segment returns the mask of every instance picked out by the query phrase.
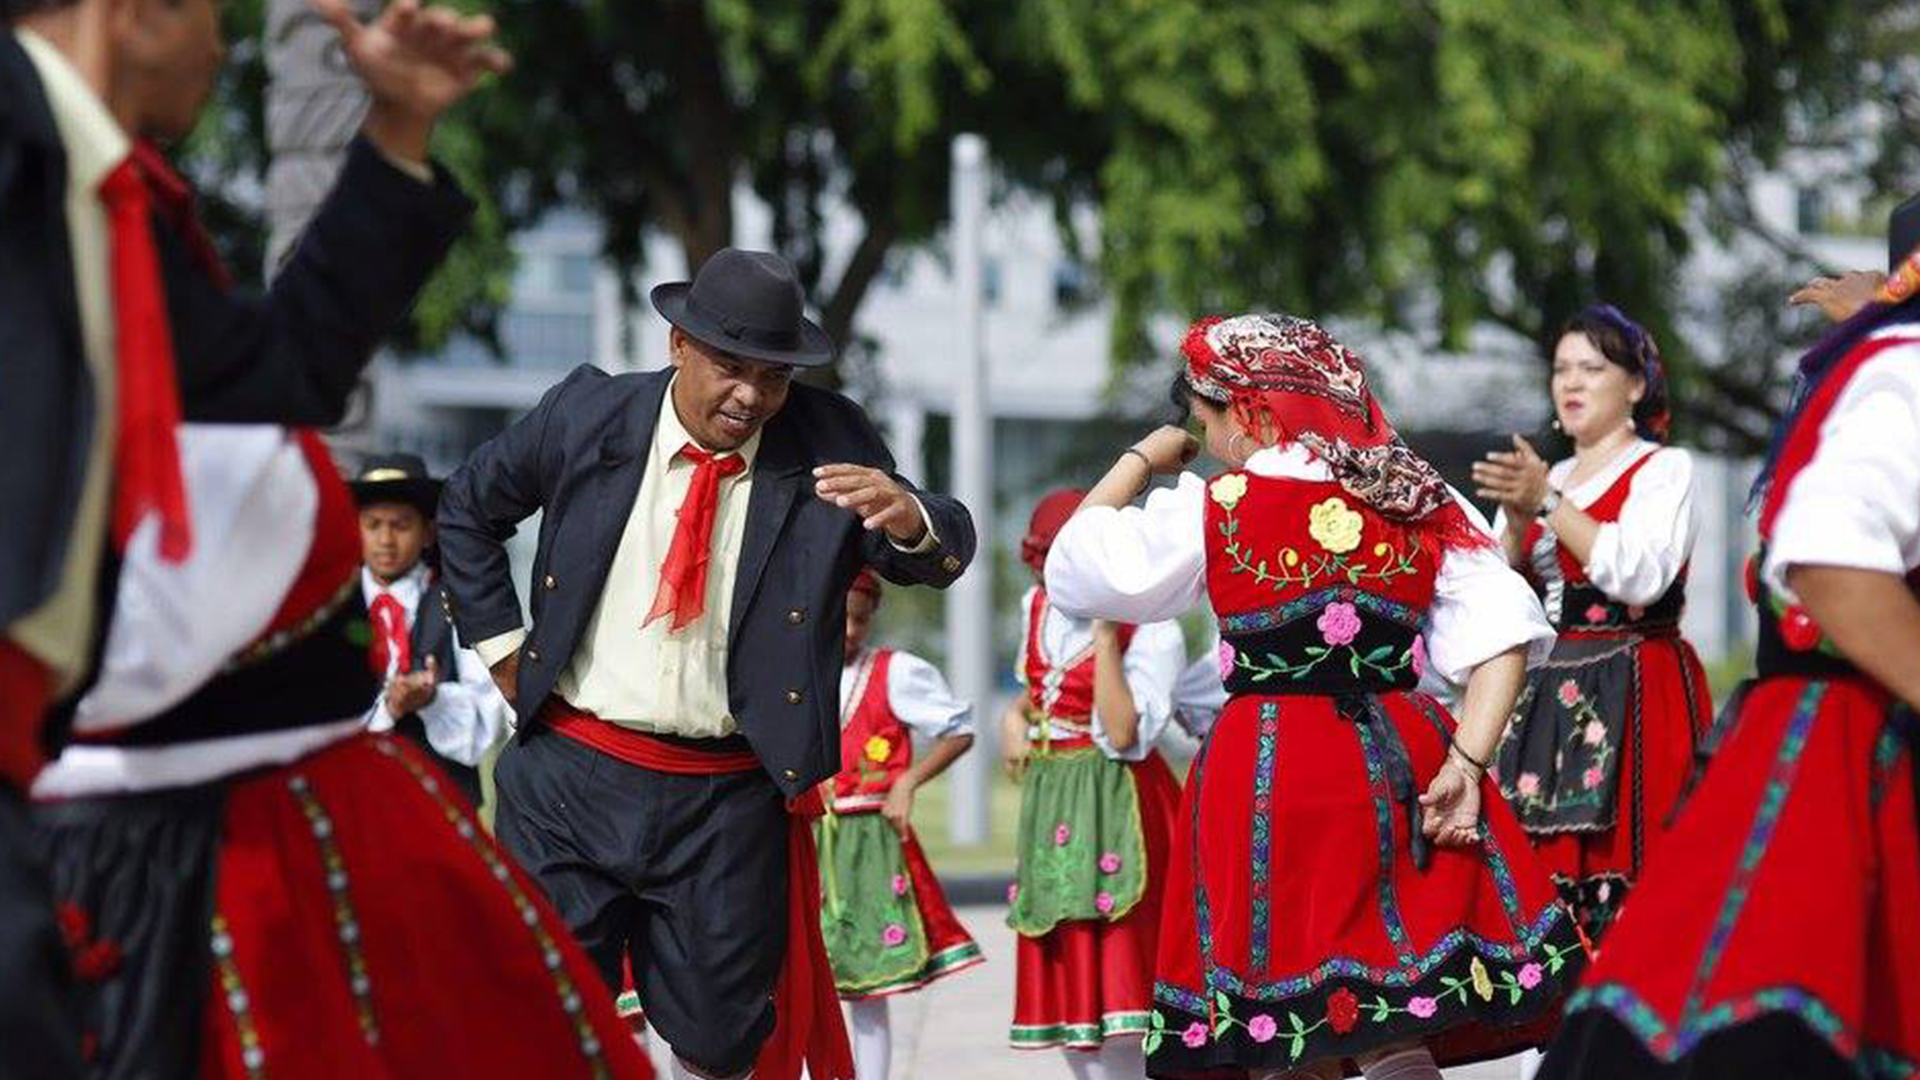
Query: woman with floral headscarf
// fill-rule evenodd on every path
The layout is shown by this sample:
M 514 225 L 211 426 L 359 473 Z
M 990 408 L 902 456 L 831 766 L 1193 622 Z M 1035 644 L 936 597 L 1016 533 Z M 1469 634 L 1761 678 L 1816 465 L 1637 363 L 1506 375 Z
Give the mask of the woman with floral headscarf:
M 1059 490 L 1044 496 L 1035 508 L 1020 550 L 1037 583 L 1022 599 L 1024 634 L 1016 675 L 1026 690 L 1003 717 L 1002 749 L 1010 771 L 1022 784 L 1016 881 L 1009 895 L 1008 924 L 1019 934 L 1011 1044 L 1020 1049 L 1062 1048 L 1077 1080 L 1121 1080 L 1142 1075 L 1141 1042 L 1149 1029 L 1151 991 L 1163 882 L 1178 795 L 1178 782 L 1153 746 L 1172 716 L 1171 694 L 1185 658 L 1180 628 L 1172 622 L 1120 623 L 1073 617 L 1056 608 L 1039 579 L 1050 546 L 1083 497 L 1079 490 Z
M 1220 665 L 1229 699 L 1196 758 L 1183 798 L 1165 899 L 1147 1063 L 1154 1077 L 1337 1077 L 1349 1058 L 1371 1079 L 1436 1080 L 1437 1065 L 1509 1052 L 1538 1038 L 1539 1031 L 1511 1028 L 1546 1016 L 1585 959 L 1579 933 L 1485 770 L 1522 680 L 1527 646 L 1552 635 L 1535 596 L 1501 558 L 1481 519 L 1396 434 L 1369 390 L 1359 358 L 1313 322 L 1279 314 L 1200 320 L 1185 337 L 1179 394 L 1190 401 L 1225 472 L 1209 482 L 1189 472 L 1136 508 L 1126 505 L 1154 474 L 1178 472 L 1197 448 L 1182 429 L 1162 428 L 1126 450 L 1055 541 L 1045 575 L 1055 603 L 1072 614 L 1124 619 L 1168 618 L 1210 597 L 1221 630 Z M 1467 684 L 1461 721 L 1417 687 L 1426 672 Z
M 1531 670 L 1495 766 L 1503 791 L 1589 937 L 1597 943 L 1642 870 L 1646 851 L 1658 842 L 1694 769 L 1696 749 L 1711 720 L 1706 675 L 1692 647 L 1679 634 L 1688 562 L 1696 530 L 1692 507 L 1692 459 L 1685 450 L 1666 446 L 1668 403 L 1662 360 L 1651 335 L 1611 305 L 1595 305 L 1566 323 L 1555 347 L 1550 387 L 1558 426 L 1573 442 L 1576 453 L 1550 467 L 1517 435 L 1512 452 L 1492 454 L 1473 468 L 1480 495 L 1501 503 L 1495 526 L 1509 561 L 1535 580 L 1559 635 L 1550 655 Z

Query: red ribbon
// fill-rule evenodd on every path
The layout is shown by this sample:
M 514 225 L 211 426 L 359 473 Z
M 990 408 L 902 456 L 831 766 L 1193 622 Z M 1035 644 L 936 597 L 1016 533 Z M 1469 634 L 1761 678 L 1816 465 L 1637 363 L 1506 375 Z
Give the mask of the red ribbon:
M 405 673 L 411 670 L 410 643 L 404 606 L 394 597 L 383 590 L 373 601 L 369 608 L 369 615 L 374 625 L 375 634 L 370 653 L 371 664 L 376 674 L 385 679 L 389 672 Z
M 116 436 L 114 458 L 115 490 L 110 533 L 117 550 L 124 550 L 134 530 L 149 512 L 160 515 L 159 555 L 167 562 L 181 562 L 191 550 L 191 529 L 175 431 L 181 419 L 171 334 L 150 217 L 149 189 L 131 156 L 110 172 L 99 188 L 110 228 L 110 275 L 113 297 L 116 349 Z
M 738 454 L 714 455 L 688 442 L 677 455 L 693 462 L 697 466 L 677 515 L 677 523 L 667 555 L 662 564 L 656 596 L 642 626 L 671 612 L 670 630 L 678 631 L 704 614 L 707 575 L 711 554 L 711 544 L 718 503 L 719 480 L 743 472 L 747 464 Z

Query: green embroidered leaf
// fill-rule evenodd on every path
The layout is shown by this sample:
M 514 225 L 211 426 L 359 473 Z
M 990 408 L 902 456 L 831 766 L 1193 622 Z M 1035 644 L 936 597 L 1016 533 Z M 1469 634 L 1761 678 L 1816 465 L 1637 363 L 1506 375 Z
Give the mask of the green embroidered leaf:
M 1547 967 L 1550 974 L 1558 974 L 1566 963 L 1563 957 L 1557 954 L 1550 957 L 1547 964 Z
M 1517 1005 L 1520 1001 L 1523 995 L 1524 991 L 1517 983 L 1508 989 L 1510 1005 Z
M 1309 646 L 1304 650 L 1307 655 L 1316 657 L 1323 656 L 1328 653 L 1329 649 L 1323 646 Z
M 1262 559 L 1257 565 L 1256 572 L 1263 577 L 1268 575 L 1268 560 Z
M 1381 645 L 1369 651 L 1366 655 L 1367 662 L 1378 663 L 1388 658 L 1392 652 L 1392 645 Z
M 1216 989 L 1214 1000 L 1216 1010 L 1221 1014 L 1231 1019 L 1232 1015 L 1232 1002 L 1223 991 Z
M 1360 654 L 1351 651 L 1349 663 L 1350 671 L 1356 678 L 1360 676 L 1360 669 L 1361 661 Z
M 1271 670 L 1261 669 L 1255 672 L 1251 677 L 1253 682 L 1264 682 L 1277 672 Z
M 1212 1033 L 1216 1040 L 1222 1037 L 1234 1022 L 1230 1016 L 1224 1013 L 1220 1013 L 1215 1018 L 1212 1029 Z
M 1288 1019 L 1293 1032 L 1297 1034 L 1302 1033 L 1306 1030 L 1305 1024 L 1298 1014 L 1290 1011 L 1288 1014 Z
M 1291 1061 L 1296 1061 L 1303 1055 L 1305 1044 L 1305 1040 L 1303 1036 L 1296 1035 L 1291 1039 L 1289 1056 Z
M 1142 1044 L 1143 1054 L 1150 1056 L 1156 1052 L 1162 1042 L 1164 1034 L 1163 1030 L 1156 1029 L 1149 1032 L 1144 1038 Z
M 1151 1013 L 1150 1020 L 1150 1028 L 1156 1031 L 1164 1030 L 1165 1026 L 1165 1017 L 1156 1009 Z

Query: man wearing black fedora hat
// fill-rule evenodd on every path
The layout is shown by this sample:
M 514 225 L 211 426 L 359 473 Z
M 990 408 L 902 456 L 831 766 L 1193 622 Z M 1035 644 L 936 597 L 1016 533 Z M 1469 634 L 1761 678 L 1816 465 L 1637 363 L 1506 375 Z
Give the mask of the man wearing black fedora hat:
M 386 683 L 369 716 L 369 727 L 377 731 L 394 730 L 432 756 L 474 809 L 481 805 L 480 760 L 504 730 L 508 707 L 476 653 L 456 646 L 444 594 L 428 559 L 442 481 L 431 477 L 417 455 L 396 453 L 371 456 L 349 486 L 358 507 L 362 552 L 361 588 L 371 620 L 373 661 Z
M 461 637 L 478 649 L 520 716 L 519 735 L 497 766 L 499 837 L 543 886 L 613 987 L 626 959 L 646 1014 L 688 1077 L 790 1079 L 805 1065 L 816 1080 L 852 1075 L 818 923 L 817 870 L 803 816 L 818 809 L 817 785 L 839 768 L 838 685 L 846 592 L 864 564 L 898 584 L 950 585 L 970 562 L 976 544 L 970 515 L 952 498 L 919 492 L 899 477 L 874 426 L 852 401 L 791 378 L 832 358 L 832 341 L 806 316 L 793 268 L 777 255 L 726 249 L 710 258 L 693 281 L 656 287 L 651 301 L 670 324 L 670 369 L 620 376 L 581 366 L 449 478 L 438 516 L 446 586 Z M 531 625 L 524 626 L 502 542 L 536 510 L 542 513 L 532 573 Z

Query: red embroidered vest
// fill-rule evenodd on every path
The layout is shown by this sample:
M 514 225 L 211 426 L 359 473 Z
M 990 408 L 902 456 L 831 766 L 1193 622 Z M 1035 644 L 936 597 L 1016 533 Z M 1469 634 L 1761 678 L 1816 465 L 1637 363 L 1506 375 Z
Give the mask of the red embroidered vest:
M 1045 616 L 1049 606 L 1044 588 L 1034 590 L 1027 616 L 1026 648 L 1021 667 L 1031 708 L 1064 727 L 1081 731 L 1091 731 L 1088 722 L 1093 715 L 1095 663 L 1092 640 L 1074 656 L 1052 657 L 1047 654 L 1044 638 Z M 1118 630 L 1123 655 L 1137 628 L 1125 623 Z
M 1205 507 L 1208 590 L 1220 624 L 1222 678 L 1230 694 L 1336 694 L 1412 688 L 1427 663 L 1421 632 L 1433 596 L 1439 551 L 1419 533 L 1383 517 L 1333 483 L 1230 472 L 1209 482 Z
M 892 711 L 888 693 L 888 677 L 894 651 L 890 649 L 867 649 L 854 660 L 858 674 L 841 708 L 841 770 L 833 780 L 836 813 L 878 810 L 890 789 L 911 764 L 912 748 L 910 733 Z
M 1678 624 L 1684 607 L 1687 572 L 1685 565 L 1669 589 L 1650 606 L 1628 605 L 1615 601 L 1590 584 L 1583 568 L 1563 544 L 1556 544 L 1556 556 L 1564 586 L 1556 630 L 1576 636 L 1605 636 L 1631 632 L 1645 636 L 1669 636 L 1678 633 Z M 1644 455 L 1625 470 L 1593 504 L 1582 510 L 1600 524 L 1616 523 L 1629 496 L 1635 475 L 1657 454 L 1657 450 Z M 1530 553 L 1538 545 L 1545 527 L 1537 518 L 1526 530 L 1522 549 Z M 1537 588 L 1541 584 L 1529 573 Z

